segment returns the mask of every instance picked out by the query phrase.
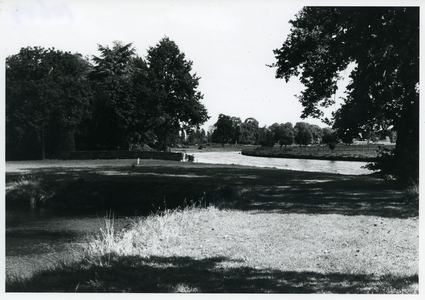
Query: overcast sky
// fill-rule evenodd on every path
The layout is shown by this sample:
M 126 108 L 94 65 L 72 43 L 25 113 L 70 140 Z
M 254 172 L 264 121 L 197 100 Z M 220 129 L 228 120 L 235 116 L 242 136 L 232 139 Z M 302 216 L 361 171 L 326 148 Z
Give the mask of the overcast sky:
M 0 5 L 2 10 L 0 19 L 2 31 L 1 51 L 6 56 L 18 53 L 21 47 L 36 46 L 80 53 L 84 55 L 99 55 L 98 44 L 112 46 L 112 42 L 116 40 L 126 43 L 132 42 L 139 56 L 146 57 L 148 46 L 155 46 L 159 40 L 166 36 L 175 41 L 181 52 L 185 53 L 187 59 L 193 61 L 193 71 L 201 78 L 198 90 L 204 94 L 203 102 L 212 118 L 202 127 L 206 129 L 216 122 L 220 113 L 232 116 L 240 117 L 242 121 L 249 117 L 257 118 L 261 126 L 287 122 L 299 122 L 302 108 L 295 96 L 304 88 L 295 77 L 288 84 L 282 79 L 275 79 L 275 71 L 265 65 L 276 62 L 272 50 L 281 47 L 290 29 L 289 22 L 302 7 L 303 1 L 266 0 L 262 1 L 211 0 L 205 1 L 176 1 L 160 0 L 154 1 L 116 0 L 74 0 L 70 1 L 44 0 L 3 0 Z M 319 120 L 307 119 L 305 121 L 325 127 Z M 327 116 L 338 107 L 335 106 L 327 110 Z M 342 90 L 336 97 L 343 96 Z M 347 84 L 342 82 L 341 89 Z

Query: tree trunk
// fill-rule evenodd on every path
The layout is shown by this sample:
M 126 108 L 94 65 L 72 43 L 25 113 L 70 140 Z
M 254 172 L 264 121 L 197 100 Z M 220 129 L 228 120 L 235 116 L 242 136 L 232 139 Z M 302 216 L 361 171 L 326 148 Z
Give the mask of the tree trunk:
M 419 101 L 412 101 L 414 104 L 410 104 L 411 98 L 405 100 L 405 104 L 402 111 L 397 132 L 397 138 L 394 155 L 394 167 L 398 174 L 399 179 L 406 181 L 412 181 L 417 183 L 419 180 Z
M 41 129 L 40 134 L 40 158 L 41 160 L 45 160 L 45 136 L 44 129 Z
M 160 150 L 166 152 L 168 152 L 167 140 L 168 138 L 168 131 L 169 130 L 165 129 L 163 134 L 163 138 L 161 144 Z

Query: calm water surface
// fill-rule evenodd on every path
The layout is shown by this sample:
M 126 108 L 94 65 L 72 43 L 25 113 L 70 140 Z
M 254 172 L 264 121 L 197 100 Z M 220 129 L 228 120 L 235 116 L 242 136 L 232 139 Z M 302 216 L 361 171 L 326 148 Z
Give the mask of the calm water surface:
M 332 161 L 326 160 L 298 159 L 272 158 L 257 157 L 241 155 L 240 152 L 201 152 L 197 153 L 192 153 L 195 157 L 195 162 L 203 163 L 224 164 L 230 164 L 261 167 L 268 167 L 280 169 L 315 172 L 320 172 L 349 175 L 360 175 L 369 174 L 372 172 L 363 168 L 367 163 L 363 162 Z

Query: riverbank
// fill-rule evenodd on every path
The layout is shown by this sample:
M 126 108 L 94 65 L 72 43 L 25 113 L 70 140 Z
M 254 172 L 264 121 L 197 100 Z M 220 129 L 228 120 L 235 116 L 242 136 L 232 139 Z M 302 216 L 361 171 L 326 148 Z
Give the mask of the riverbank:
M 312 159 L 319 160 L 342 161 L 374 162 L 377 158 L 377 152 L 379 145 L 374 145 L 370 146 L 360 145 L 338 146 L 335 150 L 331 150 L 325 145 L 318 145 L 320 146 L 298 147 L 276 148 L 261 148 L 261 147 L 250 149 L 244 149 L 241 151 L 241 155 L 260 157 L 278 158 L 299 159 Z M 392 145 L 386 145 L 386 147 L 395 147 Z
M 305 172 L 248 167 L 149 160 L 139 164 L 112 160 L 59 163 L 45 162 L 33 163 L 31 168 L 25 167 L 25 163 L 6 163 L 6 207 L 13 206 L 17 196 L 29 199 L 18 193 L 13 196 L 13 191 L 24 190 L 17 183 L 39 181 L 31 187 L 39 192 L 45 193 L 41 207 L 69 213 L 87 213 L 112 211 L 117 216 L 143 216 L 124 228 L 104 225 L 97 238 L 92 238 L 85 244 L 92 252 L 78 252 L 74 258 L 69 256 L 72 251 L 63 251 L 63 261 L 43 263 L 43 256 L 29 254 L 21 258 L 30 261 L 40 260 L 38 269 L 24 279 L 15 274 L 22 274 L 17 263 L 15 269 L 7 269 L 6 291 L 27 292 L 206 292 L 346 293 L 418 293 L 418 209 L 414 194 L 409 194 L 403 188 L 371 176 L 358 176 Z M 179 206 L 191 205 L 191 200 L 201 205 L 192 209 L 169 211 Z M 13 244 L 7 241 L 12 229 L 6 220 L 6 248 Z M 123 240 L 125 233 L 128 239 L 142 243 L 128 243 Z M 54 230 L 49 222 L 43 233 Z M 158 211 L 150 220 L 148 215 L 153 211 Z M 10 265 L 11 257 L 6 257 L 6 265 Z
M 375 162 L 377 157 L 377 150 L 381 147 L 392 149 L 396 144 L 384 143 L 381 144 L 377 143 L 370 144 L 360 143 L 350 145 L 338 144 L 334 150 L 329 149 L 328 145 L 315 145 L 303 146 L 293 145 L 286 147 L 282 147 L 276 146 L 272 148 L 266 148 L 255 145 L 227 144 L 223 146 L 215 145 L 204 146 L 200 148 L 197 146 L 192 145 L 178 148 L 173 148 L 172 151 L 178 152 L 191 153 L 206 152 L 239 152 L 243 155 L 257 157 L 277 158 L 298 159 L 310 159 L 317 160 L 340 161 L 365 162 Z
M 346 175 L 319 173 L 239 166 L 150 160 L 144 160 L 138 165 L 126 160 L 100 160 L 88 161 L 60 161 L 6 162 L 6 206 L 10 207 L 23 205 L 27 207 L 31 205 L 68 212 L 74 211 L 91 213 L 98 210 L 149 214 L 160 207 L 175 208 L 185 201 L 202 199 L 209 203 L 216 203 L 226 204 L 232 207 L 239 206 L 249 210 L 249 203 L 238 203 L 250 197 L 255 199 L 262 198 L 271 192 L 271 197 L 291 198 L 295 201 L 315 197 L 318 202 L 334 198 L 333 194 L 343 194 L 351 199 L 362 202 L 360 198 L 352 195 L 367 193 L 372 199 L 397 199 L 403 189 L 393 183 L 383 181 L 370 175 Z M 376 209 L 384 209 L 377 205 Z
M 294 153 L 289 153 L 273 151 L 263 150 L 256 150 L 252 151 L 242 151 L 241 153 L 242 155 L 258 157 L 278 158 L 297 159 L 311 159 L 318 160 L 339 161 L 368 162 L 372 162 L 376 161 L 376 155 L 370 157 L 368 156 L 353 155 L 339 154 L 317 153 L 312 154 Z

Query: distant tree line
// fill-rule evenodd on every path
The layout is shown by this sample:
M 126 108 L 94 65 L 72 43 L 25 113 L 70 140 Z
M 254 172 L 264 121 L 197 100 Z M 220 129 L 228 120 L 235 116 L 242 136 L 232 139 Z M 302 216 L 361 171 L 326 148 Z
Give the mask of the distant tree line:
M 263 147 L 272 147 L 277 144 L 286 147 L 294 144 L 306 146 L 312 144 L 326 144 L 333 150 L 338 143 L 352 144 L 355 139 L 370 141 L 376 141 L 389 135 L 394 138 L 394 134 L 387 130 L 372 132 L 371 130 L 363 131 L 359 131 L 355 134 L 348 135 L 347 131 L 334 128 L 326 127 L 322 128 L 317 125 L 310 124 L 305 122 L 298 122 L 293 126 L 292 122 L 280 123 L 275 123 L 270 126 L 266 126 L 260 127 L 258 121 L 254 118 L 247 118 L 243 123 L 239 117 L 234 117 L 223 114 L 220 114 L 217 121 L 211 129 L 211 142 L 223 144 L 244 144 L 259 145 Z
M 146 58 L 139 57 L 131 43 L 113 42 L 113 47 L 98 45 L 100 56 L 84 57 L 78 53 L 65 52 L 52 48 L 32 47 L 22 48 L 19 53 L 6 58 L 6 159 L 41 159 L 55 157 L 60 151 L 91 150 L 126 150 L 137 149 L 146 145 L 164 151 L 180 137 L 182 131 L 191 132 L 208 120 L 207 110 L 201 102 L 203 95 L 197 90 L 200 78 L 196 74 L 192 74 L 192 61 L 186 59 L 185 54 L 180 51 L 176 43 L 165 37 L 155 46 L 148 49 Z

